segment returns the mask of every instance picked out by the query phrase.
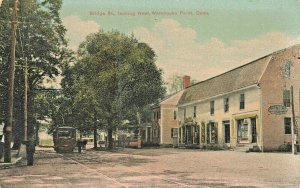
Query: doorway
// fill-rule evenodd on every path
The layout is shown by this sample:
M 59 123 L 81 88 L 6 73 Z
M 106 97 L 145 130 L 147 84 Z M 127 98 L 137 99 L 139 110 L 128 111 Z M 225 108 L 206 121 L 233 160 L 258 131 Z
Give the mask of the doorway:
M 256 118 L 251 118 L 251 124 L 252 138 L 252 143 L 256 143 L 257 141 L 257 135 L 256 122 Z
M 230 143 L 230 122 L 228 121 L 223 121 L 224 131 L 224 139 L 225 143 Z

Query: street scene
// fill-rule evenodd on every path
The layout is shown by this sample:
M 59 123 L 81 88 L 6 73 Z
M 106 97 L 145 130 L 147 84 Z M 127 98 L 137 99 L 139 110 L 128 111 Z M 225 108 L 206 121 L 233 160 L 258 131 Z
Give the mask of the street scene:
M 248 153 L 232 151 L 209 151 L 186 149 L 163 148 L 159 149 L 122 149 L 109 152 L 88 150 L 83 153 L 59 154 L 48 148 L 38 148 L 35 155 L 35 163 L 34 167 L 27 167 L 23 160 L 14 167 L 1 168 L 0 173 L 0 185 L 2 188 L 17 187 L 30 187 L 34 188 L 39 187 L 254 187 L 299 187 L 300 181 L 300 159 L 299 155 L 292 155 L 280 153 Z
M 209 1 L 203 0 L 88 0 L 0 0 L 0 188 L 37 187 L 238 187 L 300 187 L 300 35 L 300 0 L 213 0 Z

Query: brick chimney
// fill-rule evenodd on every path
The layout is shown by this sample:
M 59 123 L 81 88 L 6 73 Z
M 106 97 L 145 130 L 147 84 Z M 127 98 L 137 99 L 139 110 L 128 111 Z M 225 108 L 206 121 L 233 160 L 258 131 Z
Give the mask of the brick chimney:
M 186 89 L 189 85 L 190 87 L 190 76 L 186 75 L 184 75 L 183 78 L 183 89 Z

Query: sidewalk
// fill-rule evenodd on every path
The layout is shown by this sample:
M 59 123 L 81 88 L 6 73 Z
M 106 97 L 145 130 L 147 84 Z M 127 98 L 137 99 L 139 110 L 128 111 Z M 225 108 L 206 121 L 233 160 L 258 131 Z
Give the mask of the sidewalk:
M 20 150 L 11 150 L 11 161 L 10 163 L 6 163 L 4 162 L 4 158 L 3 156 L 0 160 L 0 167 L 4 167 L 8 166 L 13 165 L 20 161 L 21 159 L 26 158 L 25 149 L 24 147 L 21 147 Z

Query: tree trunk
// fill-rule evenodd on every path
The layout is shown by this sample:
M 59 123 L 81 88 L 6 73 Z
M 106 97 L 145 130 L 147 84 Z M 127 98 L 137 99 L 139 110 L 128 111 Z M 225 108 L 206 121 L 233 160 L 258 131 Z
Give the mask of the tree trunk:
M 113 140 L 112 136 L 113 130 L 112 128 L 108 128 L 108 137 L 107 135 L 108 139 L 108 148 L 106 149 L 111 150 L 113 149 Z
M 94 149 L 97 149 L 97 121 L 94 122 L 94 126 L 93 128 L 94 130 L 93 129 L 94 133 Z
M 14 106 L 15 121 L 13 125 L 13 130 L 12 128 L 13 133 L 12 138 L 13 136 L 13 142 L 12 150 L 18 150 L 20 147 L 24 137 L 23 121 L 24 117 L 23 110 L 23 103 L 22 105 L 23 98 L 20 93 L 16 93 L 14 97 L 14 102 L 15 108 Z

